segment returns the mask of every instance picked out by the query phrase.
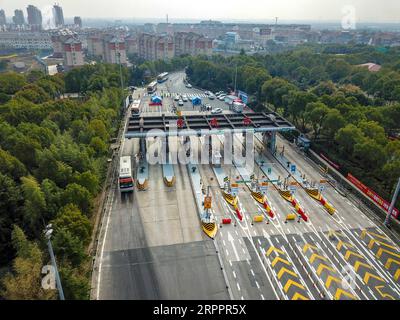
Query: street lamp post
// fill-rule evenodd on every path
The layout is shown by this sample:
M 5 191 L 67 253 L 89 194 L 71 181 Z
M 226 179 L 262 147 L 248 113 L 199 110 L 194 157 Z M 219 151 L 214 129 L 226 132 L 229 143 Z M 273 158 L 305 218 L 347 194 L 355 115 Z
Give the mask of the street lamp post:
M 61 283 L 61 281 L 58 270 L 54 254 L 53 249 L 51 242 L 51 236 L 53 231 L 52 226 L 51 224 L 50 224 L 46 226 L 45 233 L 45 237 L 46 237 L 48 241 L 47 242 L 49 252 L 51 260 L 53 266 L 55 271 L 56 283 L 59 294 L 60 301 L 61 300 L 65 300 L 65 299 Z
M 399 179 L 393 196 L 392 201 L 388 210 L 388 212 L 385 220 L 384 223 L 387 227 L 390 225 L 390 221 L 393 209 L 394 209 L 395 203 L 397 199 L 398 195 L 400 191 L 400 177 Z

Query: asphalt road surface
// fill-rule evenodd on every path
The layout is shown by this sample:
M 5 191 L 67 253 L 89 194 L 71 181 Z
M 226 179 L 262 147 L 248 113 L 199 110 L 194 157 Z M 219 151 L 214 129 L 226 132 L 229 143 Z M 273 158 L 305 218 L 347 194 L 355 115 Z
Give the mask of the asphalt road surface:
M 341 195 L 334 187 L 327 185 L 323 192 L 324 197 L 337 209 L 331 216 L 320 203 L 307 194 L 299 185 L 293 193 L 308 217 L 308 221 L 297 220 L 285 222 L 288 213 L 296 213 L 294 206 L 283 198 L 272 183 L 268 184 L 267 200 L 274 213 L 274 218 L 270 218 L 262 205 L 255 201 L 245 183 L 239 185 L 238 206 L 244 220 L 239 220 L 234 209 L 223 197 L 211 164 L 199 165 L 203 183 L 210 187 L 212 198 L 212 211 L 218 222 L 219 230 L 215 239 L 211 240 L 202 232 L 186 165 L 176 164 L 174 168 L 177 183 L 171 188 L 164 186 L 161 165 L 151 165 L 149 169 L 149 187 L 147 191 L 136 191 L 131 195 L 121 195 L 116 184 L 112 190 L 111 203 L 108 214 L 104 220 L 105 236 L 101 239 L 97 259 L 100 262 L 95 283 L 97 299 L 230 299 L 369 299 L 400 299 L 400 250 L 397 242 L 386 234 L 380 223 L 367 217 L 362 206 Z M 186 88 L 183 81 L 184 73 L 171 73 L 169 80 L 158 86 L 158 93 L 166 94 L 161 107 L 148 106 L 149 97 L 141 93 L 141 110 L 143 115 L 167 113 L 173 103 L 173 94 L 201 95 L 204 91 Z M 319 182 L 324 177 L 317 166 L 292 144 L 278 136 L 277 142 L 278 152 L 284 147 L 286 158 L 311 181 Z M 289 175 L 288 168 L 278 162 L 277 158 L 256 141 L 255 157 L 264 157 L 275 175 L 283 178 Z M 135 155 L 138 151 L 138 140 L 132 139 L 123 142 L 122 155 Z M 242 170 L 231 164 L 222 164 L 226 176 L 239 177 Z M 224 102 L 204 98 L 203 102 L 230 112 Z M 256 163 L 248 174 L 254 173 L 260 177 L 264 174 Z M 186 102 L 182 110 L 187 113 L 194 112 L 191 102 Z M 222 218 L 231 217 L 232 224 L 221 225 Z M 242 145 L 241 137 L 235 136 L 235 149 Z M 212 144 L 222 146 L 223 140 L 214 137 Z M 263 222 L 253 222 L 255 215 L 263 216 Z M 171 140 L 171 150 L 179 148 L 179 144 Z M 192 142 L 200 139 L 192 137 Z

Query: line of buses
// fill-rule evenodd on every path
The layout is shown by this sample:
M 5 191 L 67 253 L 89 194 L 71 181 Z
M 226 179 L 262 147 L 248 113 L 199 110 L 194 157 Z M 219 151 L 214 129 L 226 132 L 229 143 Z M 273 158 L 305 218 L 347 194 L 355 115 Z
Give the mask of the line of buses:
M 168 80 L 169 74 L 168 72 L 163 72 L 165 73 L 162 73 L 157 76 L 157 80 L 152 81 L 147 87 L 147 92 L 148 94 L 152 94 L 156 92 L 157 88 L 157 84 L 162 83 Z
M 131 156 L 120 156 L 119 183 L 119 188 L 121 193 L 129 192 L 133 192 L 134 188 L 134 181 L 132 173 Z M 147 87 L 147 93 L 152 94 L 156 92 L 158 83 L 162 83 L 168 80 L 169 75 L 167 71 L 157 76 L 157 80 L 150 83 Z M 141 99 L 134 100 L 132 94 L 129 98 L 130 103 L 129 106 L 129 110 L 132 116 L 136 116 L 140 114 L 140 107 Z

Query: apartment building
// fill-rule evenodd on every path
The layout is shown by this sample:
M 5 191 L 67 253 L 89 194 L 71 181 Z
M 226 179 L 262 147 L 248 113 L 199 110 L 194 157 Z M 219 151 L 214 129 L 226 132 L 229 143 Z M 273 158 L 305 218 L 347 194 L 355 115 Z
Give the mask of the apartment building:
M 127 58 L 126 45 L 125 40 L 123 36 L 110 34 L 106 33 L 95 33 L 87 37 L 87 47 L 89 55 L 96 57 L 106 62 L 111 63 L 116 63 L 127 64 Z
M 117 64 L 121 64 L 126 65 L 127 63 L 125 40 L 123 38 L 116 36 L 106 36 L 103 40 L 104 44 L 105 60 L 108 63 Z
M 83 66 L 84 64 L 84 55 L 81 41 L 74 37 L 69 37 L 63 44 L 63 49 L 64 67 L 66 70 L 70 69 L 74 67 Z
M 166 34 L 162 35 L 158 35 L 146 33 L 141 33 L 138 38 L 139 46 L 139 56 L 148 60 L 169 59 L 184 54 L 197 55 L 199 54 L 212 55 L 212 40 L 201 35 L 193 33 L 179 32 L 172 36 Z

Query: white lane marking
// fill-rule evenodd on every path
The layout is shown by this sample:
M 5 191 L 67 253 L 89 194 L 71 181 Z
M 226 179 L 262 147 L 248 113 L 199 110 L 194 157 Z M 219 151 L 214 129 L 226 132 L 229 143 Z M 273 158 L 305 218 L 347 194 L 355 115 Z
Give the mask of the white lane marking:
M 238 262 L 240 260 L 236 247 L 234 243 L 234 239 L 228 230 L 228 241 L 230 242 L 234 252 L 235 256 Z
M 99 271 L 97 284 L 97 288 L 96 299 L 99 300 L 99 296 L 101 279 L 102 263 L 104 251 L 105 244 L 108 230 L 111 213 L 112 208 L 113 204 L 114 197 L 114 193 L 112 193 L 110 205 L 110 207 L 108 211 L 108 215 L 106 224 L 104 236 L 102 245 L 101 250 L 99 267 Z
M 253 269 L 250 270 L 250 271 L 253 276 L 255 276 Z
M 260 294 L 261 297 L 263 301 L 264 299 L 265 301 L 265 299 L 263 295 L 264 294 Z
M 260 289 L 260 287 L 257 281 L 255 281 L 257 288 Z
M 236 280 L 236 275 L 235 271 L 232 271 L 234 277 Z
M 241 289 L 238 282 L 237 284 L 236 282 L 238 290 L 240 291 Z
M 232 268 L 232 261 L 230 260 L 229 259 L 229 263 Z

